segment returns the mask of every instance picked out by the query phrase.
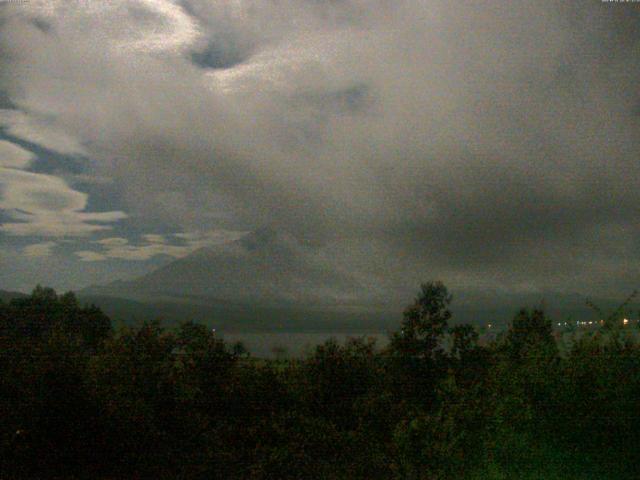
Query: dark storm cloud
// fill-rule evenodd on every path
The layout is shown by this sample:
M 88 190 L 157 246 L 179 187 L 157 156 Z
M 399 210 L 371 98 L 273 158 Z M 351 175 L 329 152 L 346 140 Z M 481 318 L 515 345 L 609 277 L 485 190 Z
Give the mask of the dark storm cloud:
M 323 248 L 325 262 L 349 265 L 360 275 L 393 285 L 423 277 L 440 277 L 461 285 L 500 285 L 512 288 L 599 288 L 605 283 L 630 286 L 640 262 L 638 244 L 640 124 L 637 80 L 640 76 L 640 8 L 635 5 L 555 2 L 513 2 L 375 1 L 316 2 L 293 0 L 278 3 L 243 0 L 231 2 L 147 0 L 85 5 L 35 1 L 7 16 L 1 39 L 11 75 L 3 75 L 13 104 L 31 120 L 17 133 L 28 140 L 43 127 L 76 139 L 96 176 L 110 178 L 118 187 L 126 214 L 150 224 L 174 225 L 186 232 L 199 228 L 251 229 L 267 224 Z M 51 26 L 56 43 L 32 23 L 35 18 Z
M 236 51 L 232 48 L 220 46 L 217 42 L 211 42 L 202 50 L 196 51 L 191 54 L 193 61 L 198 65 L 205 68 L 220 69 L 230 68 L 240 63 L 245 59 L 242 52 Z

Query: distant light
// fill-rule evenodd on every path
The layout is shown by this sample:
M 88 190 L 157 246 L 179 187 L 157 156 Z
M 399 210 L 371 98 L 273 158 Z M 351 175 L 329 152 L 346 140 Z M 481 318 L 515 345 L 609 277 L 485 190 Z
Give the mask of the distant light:
M 589 325 L 592 325 L 593 323 L 593 321 L 589 321 Z
M 492 328 L 492 324 L 488 324 L 488 328 L 491 329 Z
M 623 319 L 623 324 L 625 325 L 629 323 L 629 320 L 626 318 Z

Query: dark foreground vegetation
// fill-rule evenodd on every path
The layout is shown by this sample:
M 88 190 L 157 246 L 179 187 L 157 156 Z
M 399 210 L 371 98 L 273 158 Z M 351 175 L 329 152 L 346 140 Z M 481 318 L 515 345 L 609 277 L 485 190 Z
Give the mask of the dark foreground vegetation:
M 96 307 L 81 307 L 72 293 L 59 296 L 49 289 L 37 288 L 30 297 L 0 304 L 0 418 L 1 478 L 184 479 L 602 479 L 640 478 L 640 347 L 630 325 L 623 327 L 614 315 L 597 330 L 574 335 L 560 346 L 547 317 L 539 310 L 519 312 L 506 332 L 488 345 L 479 345 L 477 332 L 469 325 L 452 326 L 448 307 L 451 299 L 442 283 L 424 284 L 416 301 L 406 309 L 401 325 L 387 348 L 380 350 L 364 339 L 352 339 L 342 346 L 331 341 L 319 346 L 309 358 L 284 362 L 253 359 L 239 346 L 228 346 L 202 325 L 187 323 L 169 332 L 155 322 L 113 332 L 109 319 Z

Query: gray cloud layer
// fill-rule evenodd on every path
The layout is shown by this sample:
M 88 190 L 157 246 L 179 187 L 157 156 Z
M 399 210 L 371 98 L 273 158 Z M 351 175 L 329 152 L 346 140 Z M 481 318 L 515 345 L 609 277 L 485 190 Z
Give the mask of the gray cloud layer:
M 126 0 L 115 2 L 35 1 L 3 7 L 0 40 L 3 65 L 0 83 L 24 118 L 11 134 L 65 153 L 76 151 L 90 157 L 95 174 L 113 179 L 121 188 L 131 218 L 153 218 L 184 230 L 223 228 L 246 230 L 266 223 L 324 247 L 323 257 L 394 286 L 412 285 L 421 278 L 439 277 L 459 285 L 506 286 L 510 288 L 615 289 L 635 287 L 640 260 L 639 211 L 640 97 L 640 7 L 630 5 L 541 1 L 532 2 L 368 1 L 282 1 Z

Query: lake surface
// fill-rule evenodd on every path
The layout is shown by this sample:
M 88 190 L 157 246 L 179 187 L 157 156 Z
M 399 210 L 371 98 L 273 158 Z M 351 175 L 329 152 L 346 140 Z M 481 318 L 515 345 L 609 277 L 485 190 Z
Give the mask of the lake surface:
M 334 338 L 342 345 L 348 337 L 371 338 L 376 339 L 376 345 L 380 348 L 388 345 L 389 339 L 387 333 L 284 333 L 230 333 L 218 334 L 225 342 L 232 343 L 241 341 L 253 356 L 263 358 L 275 358 L 279 356 L 300 357 L 312 353 L 316 346 L 323 343 L 330 338 Z

